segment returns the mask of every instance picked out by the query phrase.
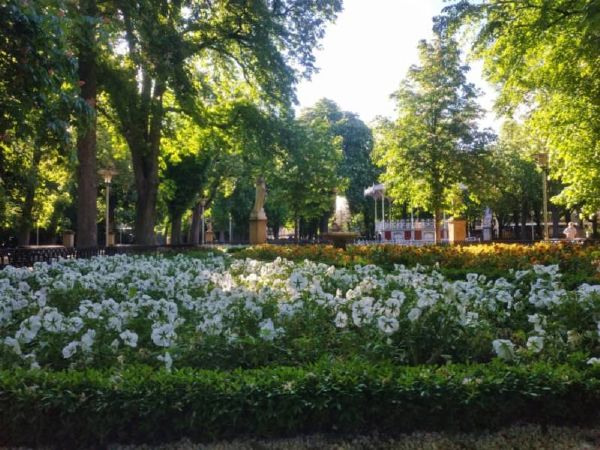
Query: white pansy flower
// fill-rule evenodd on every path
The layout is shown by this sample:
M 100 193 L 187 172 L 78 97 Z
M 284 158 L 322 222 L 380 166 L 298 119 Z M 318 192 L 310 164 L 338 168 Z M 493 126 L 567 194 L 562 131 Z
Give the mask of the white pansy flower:
M 14 353 L 18 355 L 21 355 L 22 353 L 19 342 L 18 340 L 12 337 L 6 337 L 4 340 L 4 344 L 9 347 L 11 347 Z
M 131 347 L 135 347 L 137 346 L 138 338 L 138 334 L 129 330 L 125 330 L 119 335 L 122 340 L 123 340 L 124 344 L 129 346 Z
M 151 338 L 154 344 L 161 347 L 170 347 L 173 341 L 177 336 L 174 329 L 173 324 L 169 323 L 159 324 L 153 327 L 151 335 Z
M 73 341 L 66 345 L 62 350 L 62 352 L 63 358 L 68 359 L 72 357 L 76 352 L 79 343 L 75 341 Z
M 534 351 L 532 352 L 538 353 L 542 351 L 544 346 L 544 337 L 540 336 L 532 336 L 528 338 L 527 343 L 527 347 L 528 349 Z
M 395 333 L 399 328 L 399 324 L 398 320 L 392 317 L 382 316 L 378 318 L 378 328 L 384 333 L 389 335 Z
M 33 341 L 37 335 L 42 326 L 42 322 L 39 316 L 32 316 L 23 321 L 20 325 L 19 329 L 15 336 L 19 341 L 25 343 L 29 343 Z
M 80 340 L 81 346 L 82 351 L 87 352 L 91 351 L 92 346 L 93 346 L 96 334 L 96 331 L 93 329 L 88 329 L 82 336 Z
M 164 362 L 166 370 L 170 372 L 172 367 L 173 361 L 171 356 L 169 352 L 167 352 L 163 355 L 160 355 L 156 358 L 160 361 Z
M 347 326 L 348 322 L 348 316 L 345 312 L 339 311 L 336 316 L 334 320 L 336 327 L 340 328 L 344 328 Z
M 514 344 L 510 340 L 502 339 L 497 339 L 492 342 L 493 348 L 498 357 L 506 361 L 510 361 L 514 359 L 515 355 L 514 348 Z
M 421 315 L 422 311 L 420 308 L 415 308 L 417 307 L 413 308 L 412 308 L 408 314 L 408 319 L 412 322 L 413 322 L 419 319 Z
M 43 320 L 43 328 L 50 332 L 57 333 L 61 332 L 63 328 L 63 316 L 57 311 L 50 311 L 44 315 Z

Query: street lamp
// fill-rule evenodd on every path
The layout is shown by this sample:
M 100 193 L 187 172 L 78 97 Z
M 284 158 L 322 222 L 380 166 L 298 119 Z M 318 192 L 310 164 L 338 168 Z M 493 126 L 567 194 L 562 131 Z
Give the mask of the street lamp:
M 106 201 L 105 224 L 105 247 L 109 247 L 109 232 L 110 228 L 109 223 L 109 204 L 110 186 L 112 179 L 118 172 L 111 166 L 106 168 L 99 171 L 99 174 L 103 177 L 106 187 Z
M 540 152 L 535 155 L 535 159 L 542 170 L 542 176 L 543 198 L 543 209 L 544 231 L 544 240 L 549 240 L 548 218 L 547 197 L 547 176 L 549 161 L 548 153 L 544 152 Z

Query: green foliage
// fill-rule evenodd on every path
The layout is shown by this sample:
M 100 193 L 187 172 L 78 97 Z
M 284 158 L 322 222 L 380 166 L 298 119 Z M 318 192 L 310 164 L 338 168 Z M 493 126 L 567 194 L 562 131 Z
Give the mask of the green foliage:
M 474 86 L 466 81 L 467 66 L 462 65 L 458 45 L 453 41 L 438 35 L 431 44 L 422 40 L 419 45 L 420 66 L 412 66 L 405 80 L 395 95 L 398 102 L 399 116 L 395 123 L 384 121 L 380 123 L 376 131 L 376 145 L 374 155 L 375 163 L 384 169 L 381 178 L 386 184 L 388 194 L 396 200 L 436 214 L 436 223 L 442 218 L 438 216 L 441 209 L 449 206 L 446 198 L 451 190 L 459 183 L 469 185 L 469 176 L 479 164 L 489 136 L 478 131 L 476 122 L 482 113 L 476 101 L 477 92 Z
M 379 171 L 372 162 L 371 155 L 373 148 L 373 137 L 371 129 L 354 113 L 341 111 L 333 101 L 326 99 L 321 99 L 312 107 L 302 112 L 303 116 L 312 120 L 319 119 L 324 120 L 328 123 L 330 134 L 341 139 L 343 157 L 339 164 L 338 175 L 341 179 L 346 181 L 345 189 L 340 189 L 338 193 L 347 197 L 350 210 L 353 215 L 362 215 L 361 229 L 365 231 L 373 224 L 372 208 L 363 194 L 365 188 L 376 182 Z
M 68 141 L 68 121 L 73 110 L 77 109 L 81 114 L 86 106 L 78 103 L 74 86 L 76 71 L 75 60 L 68 51 L 65 32 L 64 12 L 60 11 L 55 3 L 51 1 L 25 2 L 9 0 L 0 6 L 0 95 L 2 101 L 2 108 L 0 116 L 0 141 L 9 142 L 14 139 L 29 138 L 39 145 Z
M 600 204 L 598 147 L 600 140 L 600 104 L 597 99 L 600 88 L 600 26 L 600 8 L 597 0 L 540 0 L 523 2 L 519 0 L 488 0 L 480 2 L 462 0 L 446 8 L 444 15 L 437 20 L 438 29 L 453 31 L 465 24 L 469 31 L 475 31 L 474 54 L 484 60 L 485 72 L 490 81 L 501 88 L 496 108 L 510 116 L 516 111 L 525 112 L 525 120 L 545 145 L 545 150 L 550 153 L 550 173 L 566 185 L 556 200 L 568 206 L 581 205 L 586 213 L 596 212 Z
M 301 116 L 297 121 L 290 123 L 284 138 L 284 147 L 288 151 L 277 163 L 273 177 L 275 184 L 281 188 L 281 200 L 288 204 L 292 218 L 296 220 L 302 219 L 307 220 L 318 219 L 331 210 L 333 203 L 335 189 L 339 186 L 341 181 L 338 175 L 338 166 L 342 158 L 341 141 L 331 136 L 328 124 L 324 119 L 307 116 Z
M 319 432 L 379 432 L 396 433 L 418 430 L 471 430 L 492 429 L 511 424 L 525 422 L 543 424 L 589 424 L 598 419 L 600 375 L 597 367 L 536 365 L 518 367 L 500 364 L 482 365 L 450 365 L 438 367 L 408 367 L 366 364 L 359 362 L 336 363 L 325 362 L 302 368 L 281 367 L 229 372 L 184 369 L 169 373 L 140 366 L 113 371 L 86 370 L 82 372 L 4 371 L 0 373 L 0 419 L 3 425 L 0 445 L 55 445 L 74 447 L 105 446 L 111 443 L 133 444 L 166 442 L 184 437 L 200 441 L 246 435 L 271 436 Z

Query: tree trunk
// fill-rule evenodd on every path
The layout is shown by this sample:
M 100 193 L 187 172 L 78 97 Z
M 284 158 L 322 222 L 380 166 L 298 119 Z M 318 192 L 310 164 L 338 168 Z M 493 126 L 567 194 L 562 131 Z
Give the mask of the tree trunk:
M 200 241 L 201 215 L 202 217 L 202 206 L 199 201 L 194 207 L 192 211 L 192 219 L 191 230 L 190 232 L 191 236 L 190 243 L 193 245 L 199 245 Z
M 593 239 L 597 239 L 598 237 L 598 215 L 594 213 L 591 219 L 592 227 L 592 236 L 591 236 Z
M 136 204 L 135 235 L 136 243 L 144 245 L 153 245 L 155 241 L 154 228 L 156 216 L 156 206 L 159 182 L 158 171 L 158 160 L 162 130 L 162 121 L 164 113 L 162 99 L 165 89 L 165 85 L 157 81 L 153 93 L 149 108 L 149 115 L 143 115 L 140 121 L 133 124 L 137 127 L 135 136 L 142 136 L 146 138 L 141 143 L 133 140 L 131 134 L 128 142 L 132 155 L 135 183 L 138 196 Z M 149 133 L 144 133 L 146 122 L 150 122 Z
M 555 238 L 559 238 L 560 236 L 560 224 L 559 226 L 560 219 L 560 215 L 558 207 L 552 205 L 550 209 L 552 218 L 552 237 Z
M 183 214 L 178 214 L 172 217 L 171 226 L 171 245 L 178 245 L 182 243 L 182 232 L 181 234 L 182 228 L 182 220 Z
M 80 127 L 78 134 L 77 147 L 78 164 L 77 169 L 77 219 L 76 240 L 78 248 L 97 247 L 97 206 L 96 202 L 98 189 L 97 182 L 96 137 L 96 127 L 97 69 L 94 49 L 95 35 L 95 25 L 90 21 L 85 21 L 82 26 L 78 60 L 79 79 L 82 84 L 80 96 L 92 111 L 88 121 Z M 95 17 L 97 12 L 95 0 L 84 0 L 81 4 L 81 13 L 86 16 Z
M 528 208 L 524 204 L 522 209 L 521 216 L 521 239 L 524 241 L 529 240 L 527 231 L 527 220 L 529 213 Z
M 542 238 L 544 237 L 544 228 L 542 225 L 542 213 L 536 209 L 535 211 L 534 209 L 534 219 L 536 224 L 535 229 L 535 233 L 533 237 L 536 238 L 539 236 Z
M 441 241 L 441 226 L 442 213 L 440 209 L 436 207 L 434 214 L 434 240 L 435 244 L 439 244 Z
M 42 149 L 36 144 L 34 144 L 32 159 L 32 164 L 29 170 L 29 174 L 24 188 L 25 196 L 17 229 L 17 239 L 19 247 L 29 245 L 31 231 L 33 227 L 33 210 L 35 199 L 35 193 L 38 183 L 39 169 L 42 153 Z

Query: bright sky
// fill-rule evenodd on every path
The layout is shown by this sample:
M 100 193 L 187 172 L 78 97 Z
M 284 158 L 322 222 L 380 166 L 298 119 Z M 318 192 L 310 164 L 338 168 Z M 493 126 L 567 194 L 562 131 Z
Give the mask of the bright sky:
M 321 98 L 326 97 L 336 102 L 343 110 L 357 113 L 367 124 L 379 115 L 394 117 L 395 104 L 389 97 L 398 88 L 410 65 L 418 63 L 417 44 L 420 39 L 432 38 L 432 18 L 439 14 L 444 5 L 443 0 L 344 0 L 344 9 L 336 22 L 328 27 L 321 49 L 316 51 L 317 65 L 321 70 L 309 81 L 303 81 L 298 88 L 299 109 L 311 106 Z M 489 111 L 495 97 L 494 91 L 481 77 L 481 64 L 474 63 L 468 78 L 486 93 L 480 100 L 483 107 Z M 497 130 L 499 125 L 493 113 L 489 113 L 482 122 L 482 126 L 490 126 Z

